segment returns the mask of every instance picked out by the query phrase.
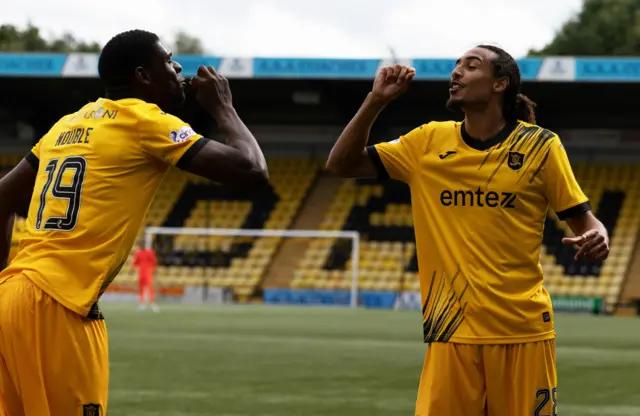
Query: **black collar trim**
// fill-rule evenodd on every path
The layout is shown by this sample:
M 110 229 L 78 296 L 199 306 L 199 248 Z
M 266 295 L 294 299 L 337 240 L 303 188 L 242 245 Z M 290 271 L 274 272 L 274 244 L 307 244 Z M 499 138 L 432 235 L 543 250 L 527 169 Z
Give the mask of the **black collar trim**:
M 470 136 L 468 132 L 466 131 L 464 122 L 462 122 L 461 127 L 461 135 L 464 142 L 469 146 L 474 149 L 479 150 L 486 150 L 507 139 L 511 134 L 519 125 L 519 121 L 515 120 L 517 121 L 507 122 L 504 127 L 497 135 L 490 139 L 486 140 L 482 140 L 476 139 Z

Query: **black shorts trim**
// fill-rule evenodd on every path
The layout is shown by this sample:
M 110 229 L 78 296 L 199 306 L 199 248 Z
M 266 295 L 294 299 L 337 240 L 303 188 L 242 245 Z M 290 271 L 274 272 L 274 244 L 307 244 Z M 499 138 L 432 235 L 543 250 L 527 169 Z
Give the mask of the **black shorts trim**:
M 582 214 L 591 210 L 592 209 L 589 201 L 582 203 L 573 207 L 567 209 L 560 212 L 556 212 L 556 214 L 560 220 L 564 220 L 568 218 Z
M 37 156 L 32 152 L 30 152 L 25 156 L 25 160 L 30 164 L 33 169 L 37 171 L 39 167 L 39 160 Z
M 372 163 L 378 174 L 377 179 L 383 180 L 391 178 L 389 174 L 385 167 L 375 146 L 371 145 L 366 147 L 367 153 Z
M 183 170 L 186 169 L 192 160 L 206 144 L 208 140 L 203 137 L 201 137 L 194 143 L 191 146 L 183 155 L 176 164 L 176 167 Z
M 89 320 L 104 320 L 104 317 L 99 307 L 97 302 L 91 306 L 91 307 L 89 312 L 86 317 Z

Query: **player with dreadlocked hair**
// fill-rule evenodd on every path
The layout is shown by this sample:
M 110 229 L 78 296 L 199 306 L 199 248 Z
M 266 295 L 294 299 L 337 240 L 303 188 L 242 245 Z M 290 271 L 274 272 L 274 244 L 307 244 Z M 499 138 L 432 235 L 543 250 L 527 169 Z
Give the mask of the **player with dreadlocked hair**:
M 494 77 L 508 77 L 509 83 L 504 92 L 503 103 L 502 109 L 505 119 L 510 119 L 521 120 L 532 124 L 536 124 L 535 110 L 536 104 L 525 95 L 520 92 L 521 84 L 521 77 L 519 68 L 512 56 L 502 49 L 496 46 L 488 45 L 480 45 L 479 47 L 493 52 L 498 56 L 492 60 Z
M 543 275 L 539 260 L 547 208 L 554 210 L 560 219 L 565 220 L 577 237 L 563 239 L 563 243 L 578 246 L 576 258 L 604 260 L 609 254 L 609 240 L 606 229 L 591 212 L 589 201 L 578 185 L 559 137 L 554 133 L 535 124 L 534 103 L 521 93 L 521 78 L 517 62 L 503 49 L 489 45 L 481 45 L 470 50 L 457 60 L 451 76 L 447 109 L 464 112 L 464 121 L 428 122 L 392 141 L 366 147 L 371 126 L 383 108 L 404 93 L 415 75 L 415 69 L 400 65 L 382 68 L 359 111 L 343 131 L 330 153 L 326 168 L 342 177 L 367 177 L 390 178 L 407 183 L 411 191 L 422 303 L 424 342 L 429 344 L 418 391 L 415 415 L 444 416 L 557 415 L 557 386 L 554 317 L 549 294 L 543 286 Z

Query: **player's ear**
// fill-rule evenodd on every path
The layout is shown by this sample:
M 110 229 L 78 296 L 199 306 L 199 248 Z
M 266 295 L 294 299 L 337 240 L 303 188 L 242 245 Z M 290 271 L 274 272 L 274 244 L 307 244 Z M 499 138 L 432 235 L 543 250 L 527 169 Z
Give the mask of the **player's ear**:
M 150 75 L 148 71 L 142 67 L 137 67 L 135 70 L 135 77 L 137 81 L 143 84 L 150 84 L 151 80 L 151 79 Z
M 509 84 L 509 78 L 507 77 L 501 77 L 496 79 L 493 86 L 494 92 L 498 93 L 502 93 L 505 91 Z

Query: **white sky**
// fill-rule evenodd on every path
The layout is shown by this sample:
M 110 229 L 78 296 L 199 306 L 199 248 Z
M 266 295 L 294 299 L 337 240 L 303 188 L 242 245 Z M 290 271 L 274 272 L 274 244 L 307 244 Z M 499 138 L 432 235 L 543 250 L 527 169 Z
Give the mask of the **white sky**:
M 524 56 L 529 48 L 542 46 L 551 40 L 562 23 L 580 9 L 582 0 L 402 0 L 394 2 L 389 0 L 99 0 L 0 0 L 1 22 L 23 26 L 30 21 L 48 34 L 60 35 L 66 30 L 82 40 L 94 40 L 103 43 L 119 31 L 137 28 L 154 31 L 169 43 L 180 29 L 202 39 L 208 52 L 216 55 L 239 57 L 257 56 L 278 57 L 388 57 L 391 45 L 399 57 L 456 57 L 466 49 L 480 43 L 492 43 L 504 47 L 516 57 Z

